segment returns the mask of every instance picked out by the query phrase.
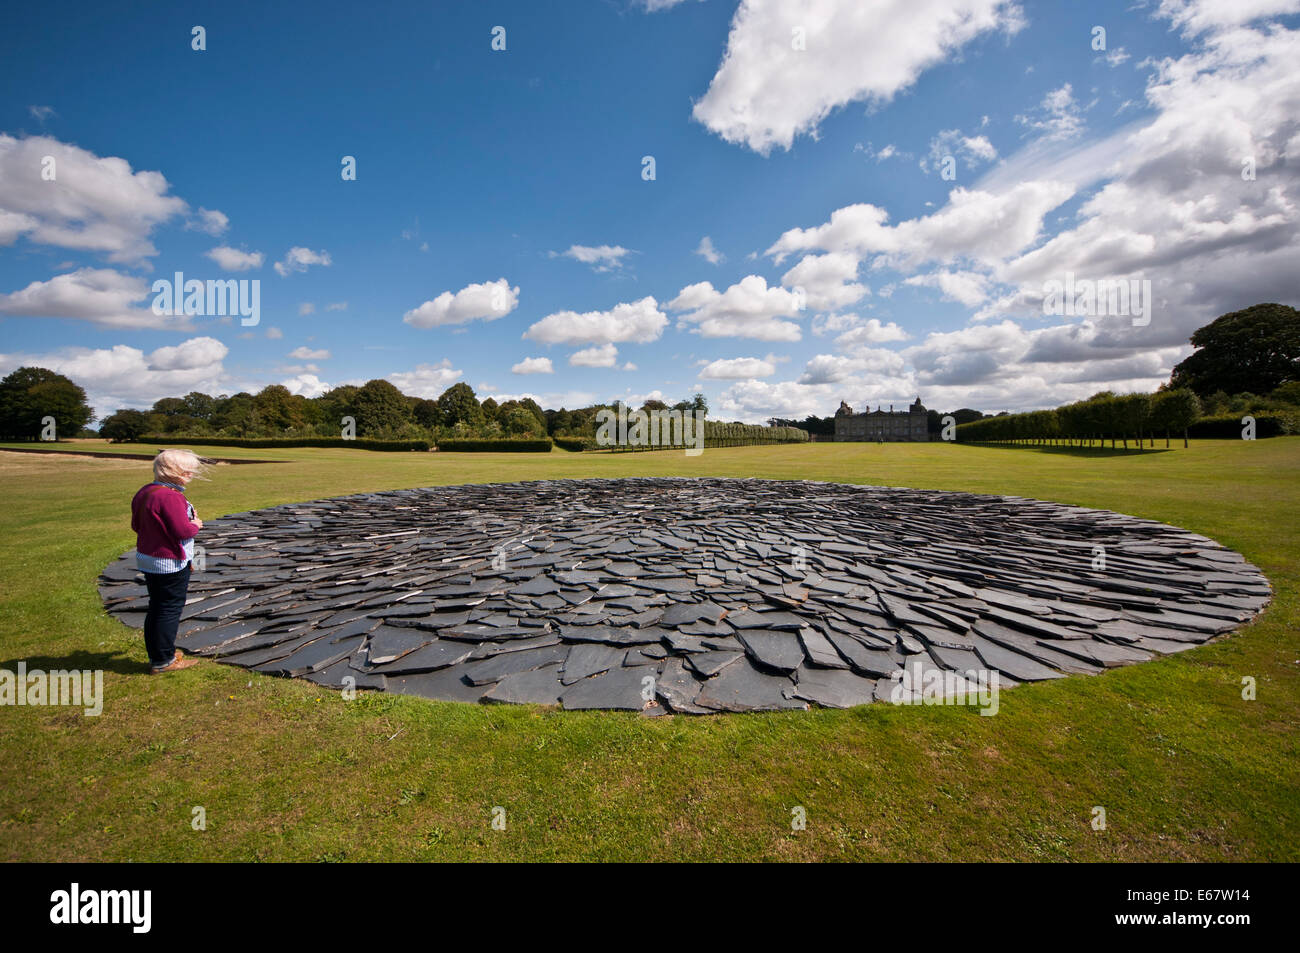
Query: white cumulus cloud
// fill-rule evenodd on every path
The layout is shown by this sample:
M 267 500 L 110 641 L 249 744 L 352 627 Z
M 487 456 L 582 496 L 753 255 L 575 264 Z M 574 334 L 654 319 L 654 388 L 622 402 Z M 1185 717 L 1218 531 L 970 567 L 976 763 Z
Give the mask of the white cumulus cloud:
M 1004 0 L 878 0 L 869 4 L 856 0 L 805 0 L 794 4 L 780 0 L 743 0 L 733 17 L 723 59 L 704 96 L 693 106 L 693 117 L 724 139 L 766 155 L 774 146 L 789 149 L 798 134 L 816 135 L 818 124 L 837 108 L 855 101 L 885 102 L 914 83 L 923 71 L 948 59 L 975 38 L 994 31 L 1016 32 L 1024 23 L 1018 5 Z
M 192 328 L 191 320 L 183 315 L 172 316 L 155 314 L 150 307 L 138 306 L 147 299 L 151 299 L 150 286 L 142 279 L 110 269 L 83 268 L 45 280 L 33 281 L 23 289 L 0 296 L 0 313 L 28 317 L 63 318 L 85 320 L 104 327 L 131 329 L 188 330 Z
M 661 311 L 655 298 L 649 296 L 634 302 L 620 303 L 610 310 L 579 313 L 571 311 L 562 311 L 548 315 L 528 328 L 522 337 L 545 344 L 580 343 L 603 344 L 630 342 L 635 343 L 647 343 L 659 338 L 668 322 L 667 316 Z
M 615 245 L 586 246 L 575 244 L 562 253 L 550 252 L 548 257 L 567 257 L 592 267 L 595 272 L 605 272 L 621 268 L 624 257 L 631 253 L 629 249 Z
M 480 319 L 490 321 L 500 318 L 514 310 L 518 303 L 520 290 L 517 286 L 512 288 L 504 277 L 491 282 L 470 284 L 456 292 L 444 291 L 436 297 L 405 313 L 403 320 L 414 327 L 423 328 L 461 324 Z
M 711 264 L 716 265 L 720 264 L 726 258 L 714 246 L 710 236 L 706 235 L 701 240 L 694 253 L 704 259 Z
M 698 376 L 703 379 L 730 380 L 738 380 L 767 377 L 776 373 L 776 367 L 773 360 L 756 358 L 716 359 L 703 367 Z
M 288 356 L 297 360 L 312 361 L 323 360 L 327 360 L 331 358 L 331 352 L 327 349 L 313 349 L 304 345 L 294 349 L 293 351 L 289 352 Z
M 686 312 L 679 318 L 678 327 L 694 326 L 692 330 L 704 337 L 742 337 L 768 341 L 797 341 L 802 338 L 799 325 L 789 320 L 800 312 L 801 300 L 793 291 L 778 287 L 769 288 L 763 276 L 749 275 L 720 293 L 707 281 L 686 286 L 667 306 L 671 311 Z
M 264 262 L 264 256 L 262 252 L 250 252 L 226 246 L 217 246 L 204 254 L 222 268 L 228 271 L 242 271 L 261 268 Z
M 418 365 L 414 371 L 390 373 L 385 377 L 404 394 L 425 399 L 436 399 L 449 387 L 462 378 L 462 371 L 454 368 L 448 358 L 436 364 L 423 363 Z
M 161 172 L 135 171 L 125 159 L 101 156 L 43 135 L 19 139 L 0 133 L 0 245 L 10 244 L 20 235 L 34 243 L 102 254 L 112 263 L 139 264 L 158 253 L 149 236 L 156 227 L 189 211 L 186 201 L 168 193 L 171 187 Z M 42 177 L 46 169 L 52 170 L 53 179 Z
M 571 355 L 568 362 L 572 366 L 602 368 L 616 367 L 618 353 L 615 344 L 610 343 L 581 350 Z
M 305 247 L 294 246 L 286 254 L 284 259 L 275 263 L 274 267 L 277 273 L 283 277 L 295 272 L 304 272 L 312 265 L 329 266 L 333 263 L 328 252 L 324 250 L 317 252 Z
M 513 365 L 511 369 L 512 373 L 520 375 L 541 374 L 550 374 L 554 373 L 552 359 L 544 357 L 529 357 L 520 362 Z

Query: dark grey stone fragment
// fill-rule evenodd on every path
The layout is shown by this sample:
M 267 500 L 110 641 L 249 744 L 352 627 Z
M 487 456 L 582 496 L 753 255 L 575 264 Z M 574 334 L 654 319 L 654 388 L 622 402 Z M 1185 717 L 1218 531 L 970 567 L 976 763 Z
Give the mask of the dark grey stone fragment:
M 564 661 L 561 676 L 564 685 L 568 685 L 587 677 L 620 665 L 628 653 L 628 649 L 600 643 L 584 643 L 572 647 Z
M 808 659 L 813 665 L 828 668 L 844 669 L 850 666 L 824 634 L 806 625 L 799 633 L 799 638 L 803 646 Z
M 438 671 L 390 677 L 385 678 L 385 690 L 440 701 L 477 703 L 486 691 L 486 687 L 473 685 L 467 680 L 458 668 L 447 668 Z
M 796 633 L 759 629 L 745 629 L 740 632 L 738 637 L 750 657 L 764 667 L 781 671 L 792 672 L 804 662 L 804 651 Z
M 681 659 L 673 658 L 665 662 L 663 670 L 656 684 L 656 690 L 659 698 L 674 712 L 686 714 L 710 714 L 711 710 L 694 703 L 703 685 L 703 680 L 694 675 L 685 668 Z
M 545 665 L 562 661 L 569 651 L 569 646 L 557 645 L 513 653 L 499 654 L 484 660 L 469 663 L 463 666 L 463 674 L 467 680 L 476 685 L 484 685 L 498 680 L 504 676 L 518 672 L 531 670 Z
M 361 646 L 365 636 L 358 635 L 340 642 L 325 638 L 320 638 L 303 646 L 284 658 L 256 666 L 256 670 L 268 674 L 288 676 L 300 676 L 321 670 L 348 657 Z
M 858 675 L 850 671 L 822 668 L 803 667 L 796 672 L 794 690 L 788 690 L 792 696 L 826 707 L 847 708 L 869 703 L 873 700 L 876 686 L 876 679 Z
M 710 651 L 687 655 L 684 660 L 691 669 L 701 676 L 707 678 L 715 675 L 728 665 L 744 657 L 744 652 Z
M 470 657 L 474 650 L 472 645 L 456 641 L 436 640 L 391 662 L 377 666 L 373 669 L 380 674 L 408 674 L 431 671 L 457 665 Z
M 381 626 L 369 633 L 369 639 L 367 653 L 370 663 L 375 666 L 395 661 L 434 641 L 435 637 L 423 631 L 414 629 L 398 629 Z
M 723 669 L 719 675 L 705 682 L 696 699 L 696 705 L 717 711 L 761 711 L 808 707 L 806 701 L 786 697 L 785 691 L 794 687 L 789 677 L 771 675 L 758 671 L 742 660 Z
M 557 665 L 552 664 L 533 670 L 514 673 L 504 677 L 481 696 L 481 702 L 545 705 L 550 706 L 558 704 L 564 685 L 557 676 L 559 670 Z
M 847 660 L 854 671 L 862 674 L 876 676 L 885 676 L 900 667 L 901 662 L 891 652 L 879 649 L 871 649 L 858 640 L 846 635 L 831 632 L 827 637 Z
M 646 707 L 654 696 L 657 677 L 644 666 L 617 668 L 582 680 L 566 688 L 560 700 L 565 709 L 617 709 L 638 711 Z M 649 700 L 642 695 L 649 687 Z
M 318 671 L 306 674 L 304 678 L 320 685 L 336 689 L 381 690 L 386 689 L 386 678 L 382 675 L 368 674 L 362 673 L 351 667 L 347 658 Z

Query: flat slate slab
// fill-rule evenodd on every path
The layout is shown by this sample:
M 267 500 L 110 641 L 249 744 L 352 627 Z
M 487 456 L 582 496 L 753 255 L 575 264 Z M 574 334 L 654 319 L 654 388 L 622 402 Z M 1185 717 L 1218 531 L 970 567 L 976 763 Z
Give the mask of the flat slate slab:
M 1267 579 L 1240 555 L 1187 530 L 1116 513 L 1015 497 L 813 482 L 679 478 L 547 481 L 409 489 L 292 504 L 212 519 L 202 533 L 207 568 L 193 573 L 177 641 L 182 649 L 233 664 L 335 687 L 390 691 L 449 701 L 536 704 L 682 714 L 856 706 L 889 697 L 905 664 L 955 676 L 997 671 L 1006 685 L 1088 674 L 1182 651 L 1226 635 L 1261 612 L 1273 595 Z M 106 568 L 96 583 L 106 611 L 130 626 L 142 627 L 147 601 L 132 550 Z M 1093 568 L 1098 546 L 1107 553 L 1105 571 Z
M 786 692 L 796 697 L 826 707 L 847 708 L 872 702 L 877 679 L 862 676 L 840 669 L 812 668 L 801 668 L 796 674 L 796 685 Z
M 503 678 L 484 693 L 481 700 L 487 702 L 520 704 L 557 705 L 566 687 L 558 676 L 558 665 L 549 665 L 542 668 L 514 673 Z
M 634 666 L 615 669 L 584 679 L 566 688 L 560 700 L 565 709 L 621 709 L 639 711 L 649 706 L 654 698 L 656 678 L 653 670 L 645 666 Z

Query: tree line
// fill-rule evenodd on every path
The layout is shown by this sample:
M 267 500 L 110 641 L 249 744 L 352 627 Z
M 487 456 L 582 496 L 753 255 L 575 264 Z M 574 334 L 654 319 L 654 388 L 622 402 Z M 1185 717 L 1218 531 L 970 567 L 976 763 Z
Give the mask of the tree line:
M 48 429 L 43 423 L 53 416 L 57 437 L 100 436 L 120 443 L 150 438 L 339 438 L 349 431 L 356 438 L 384 441 L 419 440 L 436 441 L 564 438 L 594 448 L 598 414 L 603 410 L 632 410 L 621 400 L 575 409 L 544 409 L 530 397 L 499 402 L 491 397 L 480 401 L 470 385 L 459 381 L 434 399 L 407 396 L 388 380 L 374 379 L 360 386 L 342 385 L 314 398 L 292 393 L 282 385 L 270 385 L 257 392 L 214 396 L 197 391 L 156 401 L 149 410 L 121 409 L 101 420 L 97 433 L 87 428 L 94 418 L 83 388 L 59 373 L 39 367 L 21 367 L 0 381 L 0 440 L 39 440 Z M 713 446 L 715 441 L 806 440 L 808 435 L 708 420 L 705 436 Z M 696 393 L 674 405 L 650 398 L 639 409 L 708 414 L 705 395 Z

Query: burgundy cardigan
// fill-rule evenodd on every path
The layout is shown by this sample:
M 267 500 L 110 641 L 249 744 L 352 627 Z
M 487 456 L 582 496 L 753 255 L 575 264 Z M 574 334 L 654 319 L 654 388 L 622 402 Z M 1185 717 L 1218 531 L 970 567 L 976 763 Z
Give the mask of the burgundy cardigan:
M 132 528 L 137 534 L 137 552 L 153 557 L 180 560 L 187 558 L 181 541 L 197 536 L 200 527 L 188 519 L 188 504 L 183 492 L 154 482 L 141 488 L 132 499 Z

